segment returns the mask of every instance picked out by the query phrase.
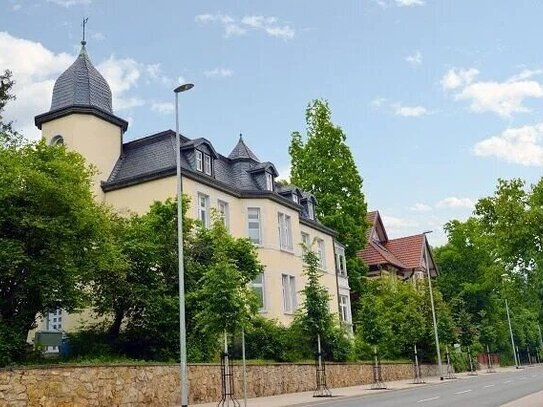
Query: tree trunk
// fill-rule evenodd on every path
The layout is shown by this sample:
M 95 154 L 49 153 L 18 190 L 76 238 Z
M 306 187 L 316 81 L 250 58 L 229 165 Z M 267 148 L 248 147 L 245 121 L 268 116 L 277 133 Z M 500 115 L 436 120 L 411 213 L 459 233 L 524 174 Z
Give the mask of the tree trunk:
M 114 318 L 112 324 L 108 330 L 108 340 L 111 342 L 115 341 L 119 336 L 121 328 L 125 313 L 124 310 L 116 310 L 114 314 Z

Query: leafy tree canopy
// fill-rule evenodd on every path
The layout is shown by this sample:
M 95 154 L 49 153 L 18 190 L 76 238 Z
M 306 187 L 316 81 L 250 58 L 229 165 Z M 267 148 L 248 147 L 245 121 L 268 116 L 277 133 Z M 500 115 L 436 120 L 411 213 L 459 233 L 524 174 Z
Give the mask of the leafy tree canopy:
M 314 194 L 318 202 L 316 210 L 318 218 L 322 223 L 338 232 L 338 240 L 345 245 L 350 284 L 353 291 L 360 292 L 360 278 L 364 271 L 364 266 L 355 254 L 366 245 L 366 231 L 368 227 L 366 219 L 367 207 L 362 189 L 363 183 L 349 147 L 346 142 L 346 136 L 342 129 L 331 121 L 331 113 L 328 103 L 323 100 L 314 100 L 308 106 L 306 112 L 307 133 L 305 138 L 298 132 L 293 132 L 289 152 L 291 156 L 291 182 L 301 188 Z

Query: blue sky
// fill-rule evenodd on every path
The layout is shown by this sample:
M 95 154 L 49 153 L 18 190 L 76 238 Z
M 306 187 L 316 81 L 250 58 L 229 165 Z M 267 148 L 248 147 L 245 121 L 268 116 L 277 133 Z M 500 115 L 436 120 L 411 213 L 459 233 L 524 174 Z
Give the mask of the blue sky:
M 190 137 L 206 136 L 225 155 L 233 148 L 240 132 L 260 159 L 273 161 L 284 175 L 289 167 L 288 146 L 292 130 L 304 131 L 304 109 L 312 98 L 326 98 L 330 103 L 334 121 L 344 129 L 363 179 L 369 209 L 380 209 L 391 237 L 433 230 L 432 244 L 445 242 L 441 227 L 448 219 L 468 217 L 476 200 L 493 192 L 497 178 L 521 177 L 531 183 L 539 178 L 543 164 L 543 62 L 541 49 L 543 2 L 523 1 L 459 0 L 441 1 L 423 0 L 291 1 L 210 1 L 0 0 L 0 67 L 14 70 L 18 98 L 5 113 L 31 139 L 39 136 L 32 117 L 49 109 L 53 81 L 70 65 L 79 49 L 82 17 L 89 16 L 87 41 L 90 57 L 112 86 L 116 114 L 130 121 L 127 140 L 174 127 L 172 90 L 180 80 L 195 82 L 195 88 L 181 97 L 181 130 Z

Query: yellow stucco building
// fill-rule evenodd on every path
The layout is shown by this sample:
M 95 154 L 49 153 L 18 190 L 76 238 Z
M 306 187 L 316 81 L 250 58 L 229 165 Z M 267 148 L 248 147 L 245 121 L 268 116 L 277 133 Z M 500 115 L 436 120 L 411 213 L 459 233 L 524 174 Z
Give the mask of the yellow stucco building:
M 260 161 L 241 138 L 227 157 L 216 152 L 211 142 L 205 138 L 190 139 L 181 135 L 182 191 L 191 198 L 190 216 L 209 225 L 211 208 L 215 208 L 222 214 L 227 228 L 235 237 L 247 237 L 257 246 L 260 259 L 265 267 L 264 273 L 253 282 L 253 287 L 261 299 L 261 314 L 287 324 L 301 302 L 300 291 L 305 285 L 301 243 L 312 244 L 320 259 L 322 280 L 330 295 L 330 307 L 347 325 L 351 324 L 350 296 L 343 247 L 334 240 L 335 232 L 321 224 L 315 216 L 315 206 L 319 204 L 312 195 L 292 186 L 286 187 L 275 183 L 277 172 L 273 163 Z M 129 142 L 122 142 L 129 123 L 113 113 L 111 91 L 106 81 L 92 64 L 83 43 L 81 51 L 75 62 L 57 79 L 53 90 L 51 110 L 35 117 L 35 122 L 48 144 L 63 143 L 66 147 L 82 154 L 98 170 L 93 186 L 96 199 L 110 205 L 121 213 L 145 213 L 154 201 L 162 201 L 176 195 L 176 168 L 175 133 L 170 130 L 160 132 Z M 38 329 L 68 331 L 76 329 L 80 323 L 89 318 L 88 312 L 70 315 L 60 309 L 46 317 Z

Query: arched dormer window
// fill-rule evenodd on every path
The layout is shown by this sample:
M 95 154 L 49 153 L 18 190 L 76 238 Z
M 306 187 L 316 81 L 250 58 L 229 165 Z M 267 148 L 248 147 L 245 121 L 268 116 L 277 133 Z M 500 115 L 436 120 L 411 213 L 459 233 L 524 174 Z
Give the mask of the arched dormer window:
M 62 136 L 60 135 L 54 135 L 56 136 L 52 137 L 49 144 L 52 146 L 55 146 L 64 145 L 64 140 Z

